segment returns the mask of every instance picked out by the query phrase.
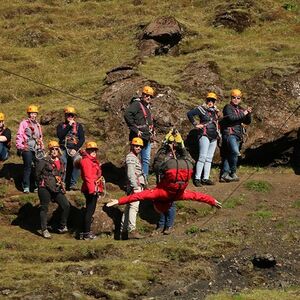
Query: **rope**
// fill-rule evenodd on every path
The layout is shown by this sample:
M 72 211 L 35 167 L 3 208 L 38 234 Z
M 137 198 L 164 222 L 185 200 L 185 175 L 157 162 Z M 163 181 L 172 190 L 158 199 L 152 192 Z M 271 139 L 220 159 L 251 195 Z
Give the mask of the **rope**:
M 44 83 L 30 78 L 13 72 L 2 68 L 0 66 L 0 70 L 4 72 L 26 80 L 34 83 L 45 87 L 52 90 L 56 91 L 74 98 L 85 102 L 88 102 L 95 105 L 100 106 L 100 104 L 96 102 L 92 101 L 88 99 L 85 99 L 79 96 L 71 94 L 71 93 L 65 91 L 51 86 Z

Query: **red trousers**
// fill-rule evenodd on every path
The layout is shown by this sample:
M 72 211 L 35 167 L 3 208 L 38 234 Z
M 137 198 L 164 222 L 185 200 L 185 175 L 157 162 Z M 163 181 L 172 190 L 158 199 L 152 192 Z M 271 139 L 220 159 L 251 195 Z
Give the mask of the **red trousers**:
M 132 194 L 128 196 L 121 197 L 118 204 L 122 205 L 125 204 L 137 201 L 144 201 L 149 200 L 154 202 L 154 205 L 158 211 L 162 212 L 166 212 L 171 206 L 174 201 L 189 200 L 207 203 L 213 206 L 215 205 L 216 201 L 212 196 L 203 193 L 186 190 L 178 190 L 177 192 L 169 191 L 166 189 L 158 188 L 149 190 L 145 190 L 141 192 Z

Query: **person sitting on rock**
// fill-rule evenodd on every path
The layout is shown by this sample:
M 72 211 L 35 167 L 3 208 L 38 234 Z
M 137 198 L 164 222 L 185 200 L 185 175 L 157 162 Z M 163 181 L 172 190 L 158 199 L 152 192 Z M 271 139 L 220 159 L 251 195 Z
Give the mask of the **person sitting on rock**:
M 221 149 L 222 163 L 222 167 L 220 179 L 220 182 L 240 181 L 236 173 L 238 158 L 240 154 L 240 147 L 243 140 L 243 133 L 244 129 L 242 124 L 250 125 L 251 121 L 251 114 L 252 110 L 251 106 L 246 109 L 242 108 L 240 105 L 242 97 L 242 92 L 238 89 L 233 89 L 231 92 L 231 102 L 224 107 L 223 112 L 223 119 L 220 121 L 222 137 L 222 145 Z
M 157 184 L 161 181 L 161 177 L 162 177 L 165 170 L 166 163 L 169 159 L 173 159 L 174 157 L 179 158 L 182 152 L 182 148 L 184 148 L 184 143 L 180 134 L 175 128 L 172 128 L 166 136 L 161 146 L 155 155 L 153 163 L 153 170 L 156 174 Z M 174 201 L 170 207 L 167 212 L 161 213 L 160 212 L 160 216 L 155 233 L 162 233 L 166 235 L 170 234 L 172 232 L 174 224 L 176 212 L 176 205 Z M 192 166 L 192 159 L 187 156 L 187 152 L 185 151 L 184 155 L 189 162 L 189 166 Z
M 42 236 L 47 239 L 51 239 L 51 235 L 47 228 L 47 217 L 48 207 L 51 201 L 51 200 L 57 203 L 61 207 L 62 211 L 60 219 L 60 223 L 58 229 L 58 233 L 64 233 L 68 232 L 67 224 L 68 214 L 69 216 L 70 205 L 65 195 L 65 188 L 63 180 L 65 169 L 64 163 L 61 158 L 61 153 L 58 141 L 50 141 L 48 145 L 49 153 L 46 157 L 37 161 L 36 170 L 36 177 L 38 181 L 38 194 L 40 201 L 40 208 L 41 230 Z
M 127 124 L 130 130 L 129 138 L 130 142 L 134 137 L 138 137 L 143 139 L 144 146 L 141 152 L 141 159 L 143 171 L 144 175 L 147 177 L 149 173 L 149 168 L 151 152 L 151 144 L 154 133 L 153 118 L 151 110 L 151 100 L 154 96 L 154 91 L 152 87 L 148 86 L 144 86 L 141 97 L 133 98 L 125 112 L 124 117 Z
M 5 126 L 5 117 L 4 113 L 0 112 L 0 162 L 2 162 L 8 159 L 9 155 L 9 151 L 11 142 L 11 133 L 10 129 Z
M 130 153 L 126 157 L 127 179 L 128 177 L 127 193 L 128 195 L 139 192 L 143 190 L 146 184 L 146 179 L 143 173 L 140 158 L 140 153 L 143 146 L 143 142 L 142 138 L 134 137 L 131 142 Z M 123 238 L 128 234 L 128 239 L 139 239 L 144 237 L 136 230 L 136 219 L 139 208 L 139 202 L 135 202 L 133 203 L 127 204 L 124 213 L 122 217 L 121 226 L 121 231 Z
M 100 200 L 101 194 L 103 191 L 103 180 L 101 166 L 97 158 L 98 147 L 96 142 L 91 141 L 86 143 L 85 147 L 85 151 L 81 151 L 82 157 L 80 164 L 81 176 L 83 181 L 81 190 L 84 195 L 86 199 L 86 208 L 84 220 L 84 231 L 81 233 L 80 238 L 86 240 L 92 240 L 96 238 L 95 234 L 91 231 L 92 218 L 94 213 L 96 209 L 97 201 Z
M 218 208 L 221 208 L 221 203 L 211 196 L 203 193 L 186 190 L 188 184 L 193 172 L 193 165 L 186 157 L 186 149 L 181 147 L 182 148 L 177 150 L 178 156 L 172 150 L 173 157 L 167 160 L 161 167 L 161 171 L 160 180 L 154 189 L 146 190 L 126 196 L 120 198 L 119 200 L 115 199 L 111 200 L 107 205 L 109 207 L 117 204 L 122 205 L 138 201 L 145 201 L 149 200 L 153 202 L 154 207 L 157 212 L 162 213 L 167 213 L 174 201 L 189 200 L 207 203 Z
M 219 112 L 214 104 L 217 100 L 217 95 L 212 92 L 208 92 L 206 99 L 206 103 L 195 108 L 191 110 L 186 114 L 189 120 L 199 132 L 198 136 L 199 150 L 199 155 L 198 160 L 196 166 L 196 172 L 195 174 L 194 185 L 200 188 L 201 184 L 206 185 L 212 185 L 215 183 L 209 179 L 210 175 L 212 161 L 217 144 L 217 139 L 219 135 L 218 128 L 218 122 Z M 199 122 L 195 121 L 195 116 L 199 117 Z M 201 181 L 202 171 L 203 173 L 203 178 Z
M 30 193 L 30 178 L 32 169 L 32 165 L 36 165 L 37 160 L 44 157 L 44 148 L 43 139 L 42 128 L 37 119 L 38 111 L 38 107 L 35 105 L 29 105 L 27 109 L 28 118 L 24 120 L 20 123 L 16 138 L 16 146 L 18 155 L 23 157 L 24 167 L 23 179 L 22 184 L 24 193 Z
M 85 137 L 84 130 L 82 124 L 76 122 L 76 112 L 74 107 L 69 106 L 64 109 L 65 118 L 65 122 L 61 123 L 57 126 L 57 136 L 59 140 L 60 147 L 62 151 L 62 158 L 64 161 L 67 170 L 66 175 L 69 175 L 70 170 L 71 179 L 70 177 L 64 179 L 67 184 L 67 189 L 74 190 L 78 190 L 77 186 L 77 182 L 80 175 L 80 169 L 74 167 L 73 165 L 79 150 L 85 142 Z

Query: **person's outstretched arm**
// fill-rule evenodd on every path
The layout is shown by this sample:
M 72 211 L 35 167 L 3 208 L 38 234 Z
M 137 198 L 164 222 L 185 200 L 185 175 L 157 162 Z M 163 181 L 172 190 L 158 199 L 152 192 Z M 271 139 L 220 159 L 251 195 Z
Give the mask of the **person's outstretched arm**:
M 191 191 L 186 189 L 180 198 L 175 200 L 189 200 L 194 201 L 203 202 L 215 207 L 220 208 L 222 207 L 221 203 L 211 196 L 210 195 L 198 192 Z

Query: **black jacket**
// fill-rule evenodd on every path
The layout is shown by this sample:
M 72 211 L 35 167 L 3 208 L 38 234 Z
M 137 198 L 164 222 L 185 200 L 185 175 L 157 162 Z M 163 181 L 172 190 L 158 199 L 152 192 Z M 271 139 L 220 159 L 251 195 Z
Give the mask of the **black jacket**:
M 197 116 L 199 117 L 200 123 L 204 125 L 204 129 L 199 129 L 199 134 L 207 136 L 209 139 L 214 140 L 216 139 L 218 135 L 217 130 L 217 120 L 218 118 L 216 109 L 214 107 L 210 108 L 206 107 L 205 105 L 201 105 L 191 110 L 187 113 L 187 116 L 190 122 L 195 126 L 196 124 L 194 117 Z
M 241 106 L 237 106 L 231 103 L 226 105 L 225 106 L 223 110 L 223 118 L 221 122 L 220 123 L 221 127 L 221 131 L 223 135 L 229 135 L 233 134 L 240 137 L 241 139 L 243 131 L 242 127 L 242 123 L 247 125 L 251 123 L 251 112 L 246 115 L 244 114 L 244 110 Z
M 67 144 L 68 149 L 74 149 L 77 151 L 81 148 L 85 141 L 85 136 L 84 132 L 83 127 L 81 124 L 76 122 L 76 124 L 75 133 L 73 128 L 69 123 L 63 122 L 64 123 L 60 123 L 57 127 L 57 135 L 61 149 L 65 150 L 65 140 L 67 136 L 69 138 Z M 72 138 L 75 137 L 75 139 Z
M 134 98 L 129 105 L 124 114 L 124 117 L 127 124 L 130 130 L 129 140 L 133 140 L 131 139 L 138 136 L 137 135 L 138 131 L 141 131 L 143 140 L 148 141 L 150 140 L 152 128 L 153 128 L 153 121 L 152 114 L 150 108 L 150 106 L 145 106 L 141 100 L 140 98 Z
M 7 139 L 7 141 L 3 142 L 4 146 L 5 144 L 7 148 L 10 148 L 11 142 L 11 130 L 7 128 L 3 128 L 5 129 L 1 132 L 0 133 L 1 136 L 5 136 Z
M 57 180 L 56 177 L 57 175 L 62 181 L 64 177 L 65 167 L 63 162 L 61 158 L 60 161 L 60 170 L 59 170 L 55 167 L 54 162 L 49 156 L 47 156 L 41 160 L 37 160 L 36 171 L 36 179 L 37 177 L 39 187 L 44 187 L 48 189 L 52 192 L 63 192 L 63 189 L 61 185 L 60 186 Z

